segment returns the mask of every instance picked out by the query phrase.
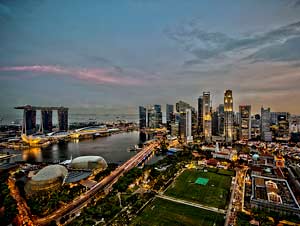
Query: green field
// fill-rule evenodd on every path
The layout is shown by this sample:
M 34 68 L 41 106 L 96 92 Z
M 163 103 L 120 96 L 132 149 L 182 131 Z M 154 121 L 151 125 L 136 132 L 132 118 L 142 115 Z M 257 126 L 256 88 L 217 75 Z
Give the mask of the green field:
M 201 209 L 182 204 L 181 204 L 157 198 L 145 208 L 145 210 L 129 225 L 134 226 L 180 226 L 191 226 L 195 225 L 200 226 L 214 226 L 224 225 L 224 215 Z
M 205 172 L 193 169 L 191 170 L 185 170 L 168 189 L 165 194 L 173 197 L 190 201 L 198 203 L 209 206 L 225 209 L 225 207 L 229 198 L 229 193 L 231 182 L 231 175 L 233 175 L 233 172 L 224 170 L 220 171 L 216 169 L 215 172 Z M 207 185 L 203 185 L 195 184 L 196 179 L 200 177 L 209 179 Z

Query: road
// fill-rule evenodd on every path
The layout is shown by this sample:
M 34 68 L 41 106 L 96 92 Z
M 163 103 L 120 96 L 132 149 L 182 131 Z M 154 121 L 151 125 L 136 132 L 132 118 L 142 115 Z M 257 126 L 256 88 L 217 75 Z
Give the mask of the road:
M 200 204 L 191 202 L 184 200 L 179 199 L 164 195 L 156 195 L 156 197 L 167 200 L 174 202 L 180 203 L 181 204 L 188 205 L 194 207 L 203 209 L 218 213 L 225 214 L 225 210 L 216 208 L 214 207 L 207 206 Z
M 49 223 L 54 220 L 55 221 L 71 213 L 76 212 L 73 210 L 78 210 L 78 211 L 88 204 L 96 194 L 112 186 L 122 175 L 130 170 L 136 166 L 141 162 L 142 162 L 144 158 L 148 156 L 157 145 L 158 144 L 154 142 L 143 149 L 130 159 L 122 165 L 113 171 L 106 177 L 94 186 L 89 190 L 75 199 L 70 203 L 62 207 L 44 218 L 39 218 L 33 222 L 37 225 L 44 225 Z
M 241 169 L 236 170 L 236 175 L 233 188 L 232 191 L 229 206 L 227 211 L 226 220 L 224 225 L 227 226 L 236 224 L 237 212 L 242 211 L 243 209 L 244 190 L 244 186 L 246 174 L 248 169 L 248 167 L 244 167 Z

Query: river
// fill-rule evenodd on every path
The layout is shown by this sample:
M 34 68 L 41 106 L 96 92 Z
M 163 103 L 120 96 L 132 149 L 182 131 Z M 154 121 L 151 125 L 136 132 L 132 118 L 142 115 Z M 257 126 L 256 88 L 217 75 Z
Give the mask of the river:
M 68 159 L 73 158 L 80 156 L 94 155 L 103 157 L 108 163 L 121 163 L 126 161 L 132 156 L 136 154 L 135 152 L 128 152 L 127 149 L 129 147 L 139 143 L 140 139 L 139 132 L 135 131 L 133 132 L 114 134 L 110 136 L 106 137 L 100 137 L 95 139 L 77 140 L 73 140 L 67 143 L 54 144 L 46 148 L 32 148 L 25 150 L 20 151 L 8 150 L 2 150 L 2 152 L 7 152 L 17 154 L 21 154 L 10 160 L 13 161 L 40 162 L 51 162 L 64 161 Z M 149 165 L 150 164 L 154 163 L 163 157 L 160 156 L 155 156 L 149 161 Z

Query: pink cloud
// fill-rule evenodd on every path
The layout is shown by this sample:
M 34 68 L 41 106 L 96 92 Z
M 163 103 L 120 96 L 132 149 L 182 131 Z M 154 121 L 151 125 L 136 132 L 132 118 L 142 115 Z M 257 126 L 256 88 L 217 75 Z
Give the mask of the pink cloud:
M 10 71 L 29 72 L 46 73 L 50 73 L 59 75 L 63 75 L 75 78 L 81 80 L 93 83 L 100 84 L 105 84 L 126 85 L 139 85 L 143 82 L 135 78 L 115 76 L 114 73 L 116 72 L 112 69 L 106 69 L 98 68 L 94 69 L 76 68 L 72 68 L 59 66 L 47 65 L 34 65 L 32 66 L 20 66 L 4 67 L 0 67 L 0 71 Z

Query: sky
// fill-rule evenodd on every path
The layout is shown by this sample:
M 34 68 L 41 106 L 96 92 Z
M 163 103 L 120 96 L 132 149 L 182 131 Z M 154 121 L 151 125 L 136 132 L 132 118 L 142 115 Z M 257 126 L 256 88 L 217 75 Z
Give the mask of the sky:
M 34 1 L 0 0 L 0 115 L 15 114 L 13 107 L 18 105 L 67 106 L 77 112 L 106 113 L 137 113 L 138 105 L 161 104 L 175 104 L 179 99 L 196 106 L 198 96 L 205 91 L 211 91 L 213 108 L 222 103 L 225 89 L 233 89 L 234 107 L 237 111 L 239 105 L 251 104 L 253 112 L 258 112 L 261 106 L 270 107 L 272 111 L 288 111 L 294 114 L 300 114 L 300 0 L 229 0 L 225 1 L 211 0 L 176 0 L 91 0 L 87 1 L 71 0 L 44 0 Z

